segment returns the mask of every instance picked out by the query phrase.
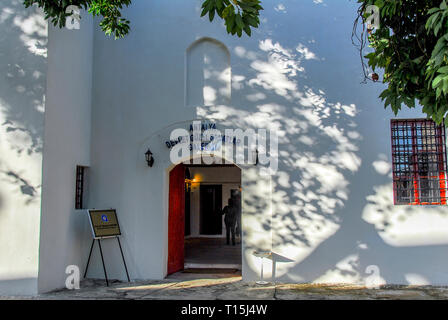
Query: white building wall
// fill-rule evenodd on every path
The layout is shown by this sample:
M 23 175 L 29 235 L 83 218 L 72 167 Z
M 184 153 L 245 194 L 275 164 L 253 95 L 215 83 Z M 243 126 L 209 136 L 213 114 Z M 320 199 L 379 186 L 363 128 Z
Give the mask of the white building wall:
M 219 104 L 226 104 L 230 103 L 231 87 L 230 54 L 225 46 L 221 43 L 213 39 L 205 38 L 200 38 L 187 49 L 186 56 L 186 82 L 185 87 L 186 105 L 191 107 L 202 106 L 211 106 Z
M 33 8 L 25 9 L 21 0 L 9 0 L 0 2 L 0 175 L 0 295 L 9 294 L 35 294 L 37 290 L 38 258 L 41 197 L 42 157 L 47 58 L 47 25 L 41 12 Z
M 279 134 L 279 168 L 273 177 L 261 177 L 257 166 L 242 167 L 243 231 L 243 279 L 248 280 L 258 279 L 261 264 L 252 254 L 254 250 L 273 250 L 273 259 L 266 262 L 275 281 L 365 283 L 372 268 L 379 271 L 379 280 L 392 284 L 448 284 L 448 258 L 446 254 L 448 218 L 446 207 L 393 207 L 390 169 L 391 155 L 389 121 L 393 116 L 390 110 L 384 110 L 378 96 L 383 88 L 381 84 L 361 84 L 361 66 L 358 53 L 351 43 L 350 37 L 357 4 L 349 1 L 263 1 L 262 24 L 251 36 L 239 38 L 227 35 L 221 21 L 210 24 L 206 18 L 200 19 L 200 1 L 136 1 L 124 14 L 132 23 L 132 33 L 120 41 L 109 40 L 96 27 L 94 32 L 92 101 L 90 207 L 117 209 L 123 233 L 123 248 L 132 279 L 161 279 L 166 275 L 168 214 L 168 175 L 172 165 L 165 142 L 173 128 L 187 128 L 195 118 L 216 122 L 219 128 L 270 129 Z M 205 37 L 216 39 L 229 49 L 232 80 L 231 102 L 219 106 L 185 107 L 186 52 L 193 42 Z M 44 221 L 45 237 L 65 241 L 41 250 L 41 262 L 46 263 L 58 259 L 57 272 L 68 264 L 82 259 L 66 259 L 88 253 L 88 241 L 76 242 L 77 227 L 68 224 L 73 205 L 74 154 L 65 158 L 54 157 L 55 164 L 67 184 L 57 197 L 62 205 L 50 214 L 57 218 L 53 229 Z M 109 277 L 126 279 L 118 249 L 113 241 L 107 241 L 104 248 Z M 93 257 L 90 277 L 103 277 L 98 252 Z M 62 284 L 62 277 L 43 274 L 41 283 L 50 283 L 46 288 Z M 156 161 L 152 169 L 146 166 L 143 153 L 150 147 Z M 408 110 L 399 117 L 424 117 L 417 110 Z
M 86 213 L 82 210 L 75 210 L 75 174 L 77 165 L 90 166 L 91 99 L 92 75 L 93 26 L 91 16 L 83 13 L 79 30 L 60 29 L 50 26 L 49 31 L 48 60 L 48 75 L 46 109 L 45 116 L 45 141 L 44 146 L 42 212 L 41 225 L 39 259 L 39 275 L 38 288 L 39 292 L 45 292 L 53 289 L 65 287 L 66 271 L 67 265 L 77 265 L 83 271 L 87 259 L 89 244 L 89 228 Z

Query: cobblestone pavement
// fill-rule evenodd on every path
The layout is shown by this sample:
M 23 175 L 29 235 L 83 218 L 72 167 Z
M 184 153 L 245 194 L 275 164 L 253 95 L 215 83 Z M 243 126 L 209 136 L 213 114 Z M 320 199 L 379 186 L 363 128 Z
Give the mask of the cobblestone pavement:
M 189 300 L 317 300 L 368 300 L 372 299 L 413 300 L 443 300 L 448 299 L 448 287 L 420 286 L 384 286 L 378 289 L 368 289 L 364 287 L 348 285 L 289 284 L 275 283 L 260 285 L 253 282 L 243 282 L 240 276 L 201 275 L 184 275 L 158 281 L 138 281 L 129 283 L 116 281 L 112 281 L 108 288 L 103 280 L 85 280 L 81 282 L 81 290 L 69 290 L 65 289 L 35 296 L 0 297 L 0 299 L 67 300 L 103 300 L 118 299 Z

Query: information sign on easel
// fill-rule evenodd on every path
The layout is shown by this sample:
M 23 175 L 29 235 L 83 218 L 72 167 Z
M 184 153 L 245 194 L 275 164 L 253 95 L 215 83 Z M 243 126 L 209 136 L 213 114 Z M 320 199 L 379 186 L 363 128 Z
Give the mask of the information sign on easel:
M 109 285 L 106 268 L 105 266 L 101 244 L 101 240 L 112 238 L 116 238 L 118 242 L 127 277 L 129 283 L 130 280 L 126 264 L 121 245 L 119 237 L 121 235 L 121 231 L 119 225 L 117 215 L 115 209 L 100 210 L 94 209 L 87 210 L 92 231 L 93 239 L 87 263 L 86 269 L 84 274 L 84 278 L 86 277 L 91 256 L 95 241 L 97 240 L 98 242 L 106 282 L 107 286 Z

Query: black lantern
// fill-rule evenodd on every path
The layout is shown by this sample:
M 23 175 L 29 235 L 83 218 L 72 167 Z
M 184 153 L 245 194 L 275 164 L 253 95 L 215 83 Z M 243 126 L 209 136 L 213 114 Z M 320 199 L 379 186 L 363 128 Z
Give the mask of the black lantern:
M 154 160 L 152 152 L 151 152 L 149 148 L 145 154 L 145 158 L 147 163 L 149 167 L 152 167 L 154 163 Z

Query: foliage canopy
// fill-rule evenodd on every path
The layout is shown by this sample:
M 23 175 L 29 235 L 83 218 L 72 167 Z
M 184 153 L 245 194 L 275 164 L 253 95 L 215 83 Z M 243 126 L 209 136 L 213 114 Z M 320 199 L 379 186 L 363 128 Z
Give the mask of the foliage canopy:
M 386 109 L 389 105 L 396 115 L 403 105 L 414 109 L 417 102 L 423 107 L 422 111 L 439 124 L 443 122 L 448 110 L 448 8 L 446 0 L 359 0 L 360 5 L 354 27 L 353 39 L 358 41 L 363 63 L 365 59 L 374 72 L 378 69 L 383 70 L 383 82 L 389 86 L 379 96 L 384 102 Z M 380 28 L 374 29 L 365 26 L 369 16 L 366 10 L 369 5 L 374 5 L 379 8 L 380 18 Z M 374 49 L 364 57 L 363 50 L 367 42 L 372 49 Z M 363 22 L 362 32 L 358 32 L 359 22 Z M 375 72 L 373 78 L 374 82 L 378 76 Z M 365 73 L 366 77 L 370 77 Z
M 91 15 L 103 17 L 100 23 L 101 28 L 107 36 L 113 34 L 116 39 L 124 37 L 130 30 L 130 21 L 122 17 L 121 12 L 124 6 L 128 7 L 131 3 L 131 0 L 24 0 L 25 7 L 29 7 L 35 4 L 42 9 L 46 15 L 46 19 L 51 21 L 55 25 L 61 28 L 65 27 L 67 18 L 71 16 L 72 12 L 66 9 L 71 5 L 88 10 Z M 202 5 L 201 17 L 208 14 L 210 21 L 213 21 L 216 15 L 223 19 L 228 33 L 233 35 L 237 34 L 241 38 L 243 30 L 249 37 L 251 34 L 251 28 L 255 28 L 259 26 L 259 13 L 262 9 L 260 0 L 205 0 Z

